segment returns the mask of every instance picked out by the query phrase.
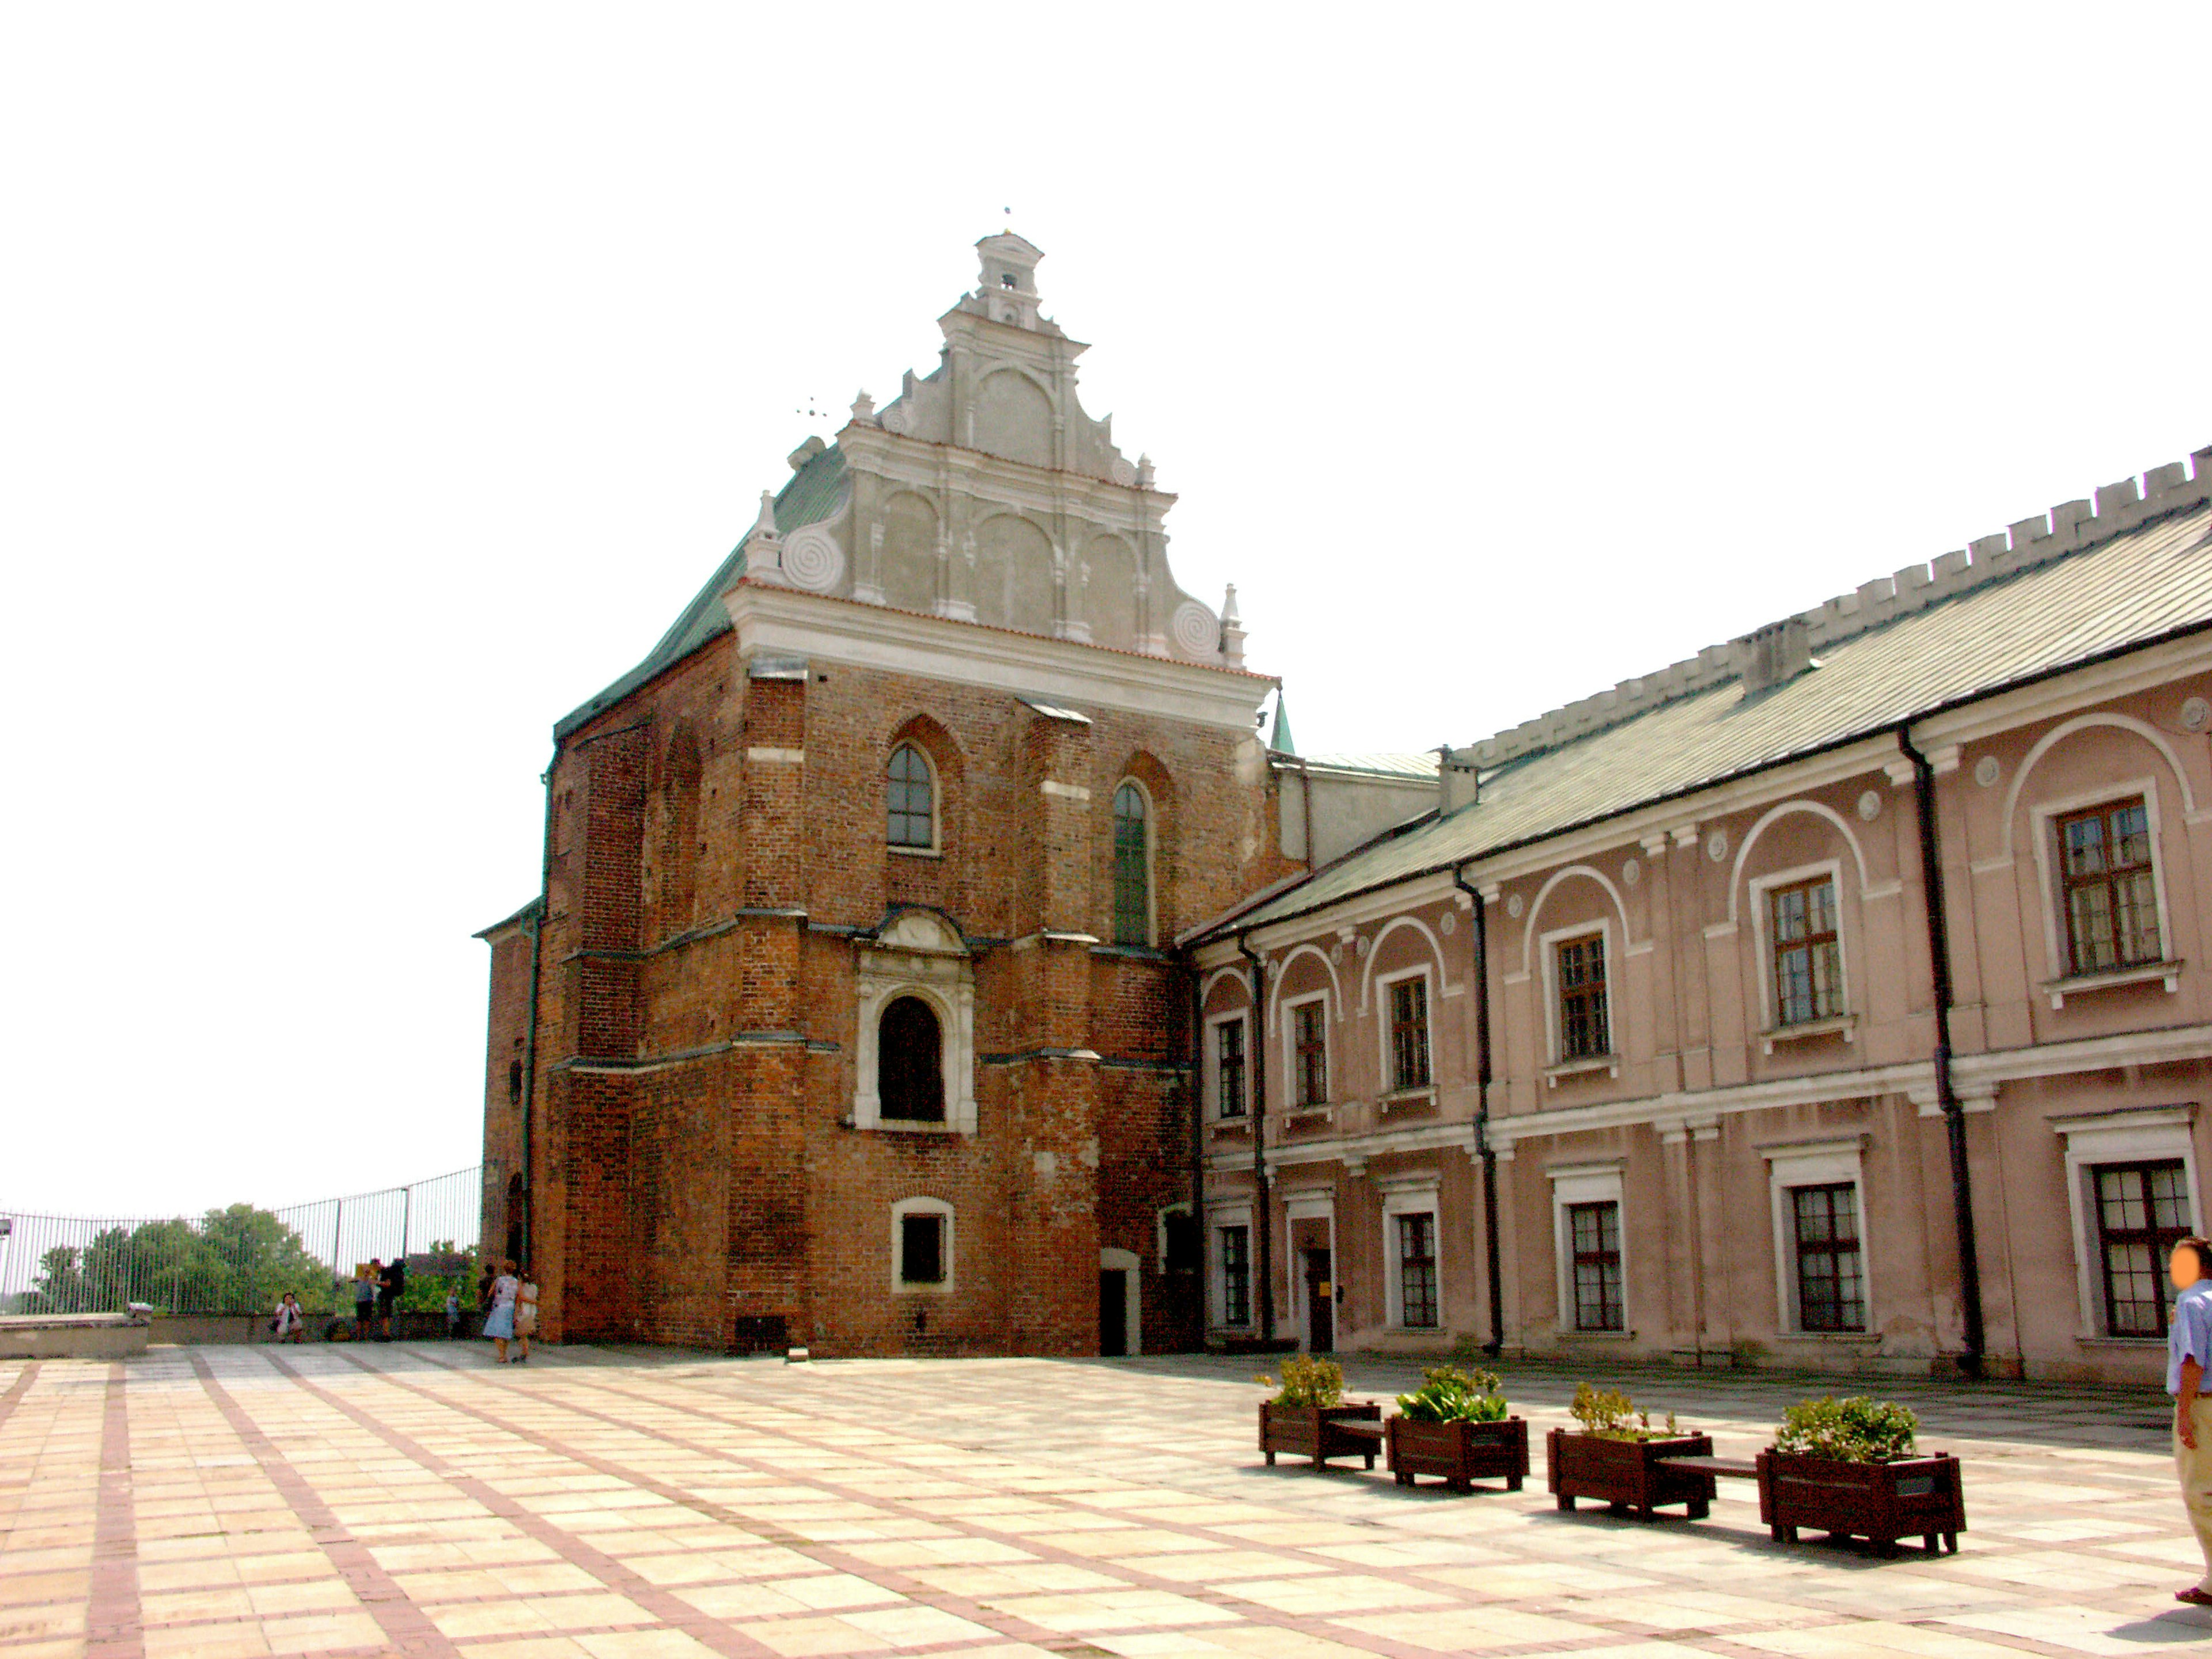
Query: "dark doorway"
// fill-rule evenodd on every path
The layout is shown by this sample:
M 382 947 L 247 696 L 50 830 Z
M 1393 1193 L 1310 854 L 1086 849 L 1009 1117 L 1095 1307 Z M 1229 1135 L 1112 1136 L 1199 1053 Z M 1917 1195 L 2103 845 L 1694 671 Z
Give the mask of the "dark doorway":
M 1308 1351 L 1318 1353 L 1334 1352 L 1334 1288 L 1331 1272 L 1331 1251 L 1324 1248 L 1307 1248 L 1304 1253 L 1306 1279 Z
M 1126 1316 L 1128 1270 L 1121 1268 L 1101 1269 L 1099 1275 L 1100 1299 L 1099 1311 L 1100 1354 L 1105 1357 L 1125 1357 L 1128 1352 L 1128 1335 Z

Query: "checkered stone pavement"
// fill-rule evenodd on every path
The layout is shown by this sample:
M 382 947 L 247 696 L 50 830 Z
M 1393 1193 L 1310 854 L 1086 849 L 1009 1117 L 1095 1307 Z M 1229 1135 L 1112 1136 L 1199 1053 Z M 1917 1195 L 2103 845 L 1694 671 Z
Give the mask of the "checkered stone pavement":
M 2162 1400 L 2140 1392 L 1898 1382 L 1881 1388 L 1922 1413 L 1923 1445 L 1964 1457 L 1970 1527 L 1955 1557 L 1879 1559 L 1848 1545 L 1770 1542 L 1749 1482 L 1726 1481 L 1706 1522 L 1557 1512 L 1537 1471 L 1523 1492 L 1397 1488 L 1384 1474 L 1264 1467 L 1254 1444 L 1256 1362 L 1186 1358 L 1084 1363 L 1011 1360 L 781 1363 L 542 1346 L 527 1367 L 494 1368 L 482 1344 L 155 1349 L 142 1361 L 0 1364 L 0 1659 L 402 1653 L 484 1659 L 660 1659 L 707 1654 L 775 1659 L 867 1654 L 1267 1656 L 1572 1653 L 1610 1659 L 1681 1655 L 2212 1654 L 2212 1620 L 2170 1599 L 2201 1565 L 2173 1487 Z M 1790 1400 L 1832 1386 L 1730 1373 L 1661 1372 L 1605 1379 L 1713 1434 L 1722 1456 L 1750 1456 Z M 1573 1377 L 1510 1370 L 1508 1390 L 1536 1432 L 1563 1421 Z M 1414 1367 L 1350 1360 L 1351 1393 L 1384 1398 L 1415 1381 Z

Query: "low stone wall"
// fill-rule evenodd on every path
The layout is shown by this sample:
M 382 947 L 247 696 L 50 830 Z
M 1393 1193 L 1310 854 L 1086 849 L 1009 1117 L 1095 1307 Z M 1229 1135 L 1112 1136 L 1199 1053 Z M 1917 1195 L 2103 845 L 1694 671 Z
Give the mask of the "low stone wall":
M 0 1317 L 0 1359 L 116 1359 L 144 1352 L 149 1342 L 149 1324 L 119 1314 L 71 1316 L 13 1316 Z
M 273 1312 L 250 1316 L 156 1316 L 151 1321 L 153 1343 L 186 1346 L 210 1345 L 270 1344 L 277 1340 L 270 1328 Z M 396 1340 L 420 1341 L 442 1340 L 447 1335 L 444 1313 L 404 1311 L 394 1316 L 392 1334 Z M 341 1328 L 349 1340 L 355 1323 L 349 1312 L 344 1316 L 308 1315 L 303 1340 L 334 1340 L 333 1327 Z M 480 1330 L 483 1317 L 471 1310 L 462 1316 L 463 1337 L 474 1339 Z

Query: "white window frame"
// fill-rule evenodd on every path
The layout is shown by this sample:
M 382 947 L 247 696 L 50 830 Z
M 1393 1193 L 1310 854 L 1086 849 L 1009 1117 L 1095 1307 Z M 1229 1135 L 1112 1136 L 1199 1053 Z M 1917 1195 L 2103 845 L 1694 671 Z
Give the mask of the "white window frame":
M 1434 1093 L 1437 1067 L 1436 1011 L 1437 987 L 1431 964 L 1425 963 L 1376 978 L 1377 1070 L 1378 1094 L 1389 1097 Z M 1395 1081 L 1390 1005 L 1390 993 L 1395 985 L 1416 977 L 1425 982 L 1425 1012 L 1430 1077 L 1426 1084 L 1400 1085 Z
M 890 854 L 913 857 L 941 858 L 943 851 L 942 811 L 943 805 L 942 774 L 935 757 L 923 744 L 910 737 L 894 741 L 885 757 L 885 765 L 882 778 L 888 791 L 890 762 L 901 748 L 911 750 L 921 757 L 928 771 L 930 782 L 930 841 L 927 848 L 891 844 L 888 839 L 888 794 L 884 799 L 886 838 L 884 845 Z
M 1872 1340 L 1878 1336 L 1870 1232 L 1863 1169 L 1864 1135 L 1760 1147 L 1769 1164 L 1770 1204 L 1778 1300 L 1778 1333 L 1782 1336 Z M 1864 1326 L 1856 1332 L 1808 1332 L 1802 1328 L 1800 1305 L 1795 1207 L 1789 1193 L 1795 1188 L 1848 1183 L 1853 1187 L 1858 1235 Z
M 975 1134 L 978 1112 L 974 1093 L 974 966 L 955 930 L 929 912 L 908 911 L 858 952 L 855 979 L 854 1091 L 851 1121 L 854 1128 L 892 1133 Z M 929 1005 L 939 1018 L 945 1118 L 939 1124 L 883 1117 L 879 1090 L 879 1048 L 881 1019 L 890 1003 L 903 995 L 915 995 Z
M 1538 941 L 1542 972 L 1548 1066 L 1589 1065 L 1592 1069 L 1609 1059 L 1615 1077 L 1626 1047 L 1616 975 L 1623 961 L 1617 950 L 1611 916 L 1591 922 L 1580 923 L 1541 933 Z M 1594 934 L 1601 935 L 1607 966 L 1607 1009 L 1609 1046 L 1608 1055 L 1586 1057 L 1570 1063 L 1564 1058 L 1558 978 L 1557 948 L 1561 944 L 1587 938 Z
M 1202 1080 L 1209 1121 L 1250 1122 L 1253 1115 L 1253 1048 L 1249 1008 L 1241 1008 L 1207 1018 L 1205 1024 L 1206 1037 L 1201 1059 Z M 1244 1027 L 1244 1111 L 1240 1116 L 1227 1119 L 1223 1113 L 1217 1028 L 1234 1023 Z
M 920 1196 L 900 1200 L 891 1206 L 891 1246 L 890 1288 L 895 1295 L 951 1295 L 955 1290 L 957 1233 L 954 1208 L 948 1201 Z M 904 1277 L 903 1243 L 903 1222 L 908 1216 L 926 1214 L 941 1217 L 940 1250 L 944 1277 L 941 1283 L 908 1283 Z
M 1158 833 L 1157 803 L 1144 781 L 1132 774 L 1119 777 L 1108 798 L 1107 815 L 1111 858 L 1118 860 L 1118 848 L 1112 845 L 1116 822 L 1112 803 L 1123 786 L 1133 787 L 1145 803 L 1145 853 L 1146 911 L 1143 948 L 1153 948 L 1158 940 L 1157 860 Z M 1109 937 L 1115 918 L 1112 877 L 1117 872 L 1115 866 L 1109 863 Z
M 1100 1252 L 1100 1271 L 1121 1271 L 1124 1274 L 1124 1318 L 1125 1352 L 1121 1357 L 1133 1358 L 1142 1355 L 1141 1325 L 1141 1297 L 1142 1262 L 1137 1253 L 1123 1249 L 1105 1246 Z
M 1626 1337 L 1633 1334 L 1630 1295 L 1630 1244 L 1627 1207 L 1623 1198 L 1623 1164 L 1614 1161 L 1551 1166 L 1546 1172 L 1551 1182 L 1555 1268 L 1555 1329 L 1559 1335 L 1573 1337 Z M 1617 1332 L 1584 1329 L 1577 1323 L 1571 1228 L 1569 1210 L 1573 1205 L 1608 1202 L 1617 1205 L 1620 1246 L 1622 1328 Z
M 1278 1011 L 1280 1020 L 1285 1108 L 1285 1112 L 1318 1109 L 1334 1103 L 1336 1097 L 1334 1062 L 1333 1018 L 1328 988 L 1325 988 L 1280 1002 Z M 1301 1103 L 1297 1099 L 1298 1071 L 1296 1042 L 1296 1009 L 1315 1003 L 1322 1004 L 1322 1066 L 1323 1096 L 1321 1100 Z
M 1290 1226 L 1299 1221 L 1326 1220 L 1328 1228 L 1332 1293 L 1339 1279 L 1334 1194 L 1332 1188 L 1288 1192 L 1285 1198 L 1285 1237 L 1290 1270 L 1289 1278 L 1295 1316 L 1291 1325 L 1303 1350 L 1311 1352 L 1312 1332 L 1310 1328 L 1309 1309 L 1295 1245 L 1291 1243 Z
M 2103 979 L 2104 973 L 2074 978 L 2067 950 L 2056 819 L 2068 814 L 2140 794 L 2145 802 L 2161 963 L 2172 962 L 2174 939 L 2169 912 L 2156 779 L 2146 776 L 2109 783 L 2063 799 L 2037 802 L 2030 810 L 2051 984 L 2045 987 L 2054 1011 L 2063 1008 L 2066 992 L 2055 987 Z M 2155 963 L 2106 970 L 2108 974 L 2142 974 Z M 2169 975 L 2165 981 L 2167 992 L 2179 991 L 2178 976 Z
M 1386 1325 L 1392 1330 L 1418 1334 L 1431 1332 L 1441 1333 L 1449 1328 L 1444 1253 L 1445 1235 L 1441 1224 L 1440 1178 L 1431 1174 L 1401 1186 L 1386 1187 L 1382 1198 Z M 1434 1326 L 1407 1327 L 1404 1322 L 1401 1258 L 1395 1223 L 1400 1218 L 1424 1213 L 1431 1215 L 1436 1250 L 1437 1319 Z
M 1747 884 L 1758 935 L 1757 952 L 1760 1018 L 1755 1029 L 1764 1037 L 1790 1034 L 1825 1026 L 1830 1018 L 1850 1019 L 1855 1012 L 1851 994 L 1850 928 L 1845 925 L 1843 868 L 1840 859 L 1831 859 L 1753 878 Z M 1835 887 L 1840 1006 L 1836 1015 L 1785 1027 L 1777 1023 L 1774 919 L 1769 896 L 1773 889 L 1810 881 L 1823 876 Z
M 2193 1231 L 2203 1237 L 2205 1224 L 2193 1134 L 2194 1106 L 2139 1108 L 2051 1120 L 2051 1126 L 2064 1142 L 2063 1158 L 2077 1276 L 2081 1340 L 2158 1342 L 2158 1338 L 2117 1338 L 2106 1328 L 2100 1243 L 2093 1172 L 2097 1166 L 2178 1158 L 2183 1163 Z
M 1260 1274 L 1267 1269 L 1256 1258 L 1256 1236 L 1250 1202 L 1208 1205 L 1206 1218 L 1205 1257 L 1207 1284 L 1207 1322 L 1210 1328 L 1233 1331 L 1248 1331 L 1255 1328 Z M 1248 1258 L 1247 1321 L 1232 1326 L 1225 1322 L 1225 1279 L 1219 1237 L 1222 1229 L 1240 1226 L 1246 1230 Z

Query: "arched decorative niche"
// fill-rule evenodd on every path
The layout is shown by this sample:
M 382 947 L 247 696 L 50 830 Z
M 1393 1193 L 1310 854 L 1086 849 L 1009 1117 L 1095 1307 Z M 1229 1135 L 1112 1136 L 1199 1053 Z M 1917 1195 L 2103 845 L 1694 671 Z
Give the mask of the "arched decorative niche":
M 972 960 L 956 927 L 928 910 L 911 909 L 901 913 L 872 939 L 857 940 L 855 1079 L 852 1125 L 858 1129 L 974 1133 L 977 1127 L 974 1089 L 974 978 Z M 916 1048 L 933 1034 L 936 1040 L 937 1117 L 893 1115 L 930 1105 L 929 1091 L 915 1087 Z

